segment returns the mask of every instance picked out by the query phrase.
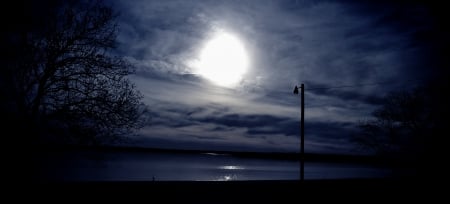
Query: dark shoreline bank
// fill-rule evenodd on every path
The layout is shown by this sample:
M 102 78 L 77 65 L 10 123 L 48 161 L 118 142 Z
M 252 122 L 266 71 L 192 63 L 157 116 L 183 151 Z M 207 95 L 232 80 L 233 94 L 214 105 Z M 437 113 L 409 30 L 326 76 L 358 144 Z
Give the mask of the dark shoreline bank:
M 27 189 L 34 189 L 45 194 L 39 194 L 44 197 L 54 195 L 55 193 L 59 196 L 70 197 L 77 195 L 84 197 L 102 198 L 113 199 L 118 198 L 147 199 L 161 203 L 171 202 L 182 203 L 288 203 L 296 203 L 303 199 L 317 199 L 319 200 L 336 199 L 356 200 L 361 197 L 366 201 L 389 199 L 395 198 L 405 200 L 411 200 L 424 197 L 430 189 L 418 181 L 412 180 L 380 179 L 339 179 L 335 180 L 307 180 L 302 182 L 298 181 L 283 180 L 263 181 L 228 181 L 224 182 L 210 181 L 151 181 L 147 182 L 135 181 L 99 182 L 65 182 L 28 185 Z

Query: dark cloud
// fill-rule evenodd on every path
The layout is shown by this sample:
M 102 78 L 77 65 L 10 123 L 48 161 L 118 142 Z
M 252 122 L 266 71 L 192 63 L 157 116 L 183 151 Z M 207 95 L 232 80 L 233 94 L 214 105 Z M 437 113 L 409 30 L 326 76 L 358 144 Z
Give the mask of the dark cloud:
M 321 139 L 325 140 L 332 139 L 347 138 L 355 129 L 355 124 L 346 122 L 337 122 L 330 121 L 326 122 L 306 122 L 305 125 L 309 128 L 305 128 L 305 134 L 309 134 L 316 137 L 314 138 L 316 139 Z
M 212 123 L 219 125 L 231 127 L 243 127 L 247 128 L 247 133 L 251 135 L 266 134 L 283 134 L 287 136 L 299 136 L 298 127 L 299 122 L 287 117 L 279 117 L 268 115 L 251 115 L 233 114 L 229 114 L 218 117 L 210 116 L 200 119 L 197 121 Z

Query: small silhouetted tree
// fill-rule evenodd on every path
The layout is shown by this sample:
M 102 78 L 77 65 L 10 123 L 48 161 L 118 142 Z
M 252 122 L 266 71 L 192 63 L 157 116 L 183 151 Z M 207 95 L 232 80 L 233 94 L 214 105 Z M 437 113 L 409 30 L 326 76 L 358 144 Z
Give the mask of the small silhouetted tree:
M 357 136 L 356 141 L 366 147 L 374 150 L 379 154 L 406 158 L 423 154 L 425 141 L 430 133 L 431 135 L 434 127 L 434 121 L 432 114 L 430 99 L 423 89 L 417 89 L 409 92 L 394 92 L 387 95 L 384 99 L 384 104 L 378 109 L 373 112 L 374 119 L 368 120 L 360 123 L 361 133 Z
M 26 128 L 47 134 L 63 134 L 73 136 L 78 142 L 89 143 L 96 142 L 104 136 L 108 137 L 125 133 L 139 125 L 138 121 L 142 108 L 140 104 L 141 95 L 127 77 L 135 69 L 124 58 L 114 54 L 118 27 L 115 21 L 116 15 L 110 7 L 106 6 L 100 1 L 84 1 L 72 3 L 54 1 L 51 5 L 47 5 L 44 16 L 28 16 L 21 27 L 10 32 L 8 42 L 12 53 L 8 60 L 2 62 L 4 68 L 3 72 L 2 93 L 8 96 L 3 105 L 3 111 L 11 111 L 20 124 L 27 124 Z M 26 12 L 34 12 L 34 8 L 26 7 Z

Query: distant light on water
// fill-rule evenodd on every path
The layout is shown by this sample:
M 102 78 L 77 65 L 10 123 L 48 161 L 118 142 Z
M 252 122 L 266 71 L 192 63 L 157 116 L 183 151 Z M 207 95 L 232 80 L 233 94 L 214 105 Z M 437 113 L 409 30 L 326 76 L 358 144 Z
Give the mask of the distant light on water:
M 220 177 L 216 179 L 214 180 L 216 181 L 228 181 L 235 180 L 239 180 L 237 176 L 238 175 L 225 175 Z
M 224 170 L 225 170 L 224 174 L 223 175 L 218 177 L 219 178 L 213 179 L 216 181 L 225 181 L 238 180 L 242 179 L 241 176 L 237 176 L 241 174 L 240 173 L 236 174 L 237 172 L 234 171 L 239 170 L 244 170 L 246 169 L 242 166 L 232 165 L 226 165 L 222 166 L 217 167 L 217 169 Z
M 245 168 L 241 166 L 238 166 L 229 165 L 225 166 L 220 166 L 219 169 L 230 170 L 244 170 Z

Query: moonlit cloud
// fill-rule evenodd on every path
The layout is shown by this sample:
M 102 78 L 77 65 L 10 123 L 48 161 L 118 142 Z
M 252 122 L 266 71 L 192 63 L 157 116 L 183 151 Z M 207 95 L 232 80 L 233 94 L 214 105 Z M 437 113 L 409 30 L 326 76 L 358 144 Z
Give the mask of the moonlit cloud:
M 137 73 L 131 77 L 145 97 L 144 102 L 149 105 L 151 120 L 149 125 L 142 129 L 134 140 L 139 145 L 167 148 L 215 149 L 249 151 L 298 151 L 299 138 L 298 131 L 300 97 L 292 94 L 293 86 L 305 82 L 306 88 L 338 86 L 379 82 L 396 82 L 382 86 L 366 86 L 344 89 L 306 90 L 306 150 L 310 152 L 324 152 L 349 153 L 356 148 L 350 141 L 358 121 L 370 117 L 370 113 L 379 105 L 381 97 L 389 91 L 412 88 L 409 81 L 429 76 L 432 71 L 425 68 L 428 58 L 424 54 L 429 42 L 419 37 L 430 30 L 430 17 L 427 9 L 413 4 L 365 3 L 346 1 L 188 1 L 181 0 L 167 1 L 137 0 L 133 1 L 117 1 L 112 4 L 120 14 L 119 51 L 137 67 Z M 251 63 L 241 82 L 234 88 L 216 86 L 197 73 L 191 62 L 199 59 L 202 47 L 217 29 L 224 29 L 236 35 L 242 42 L 248 53 Z

